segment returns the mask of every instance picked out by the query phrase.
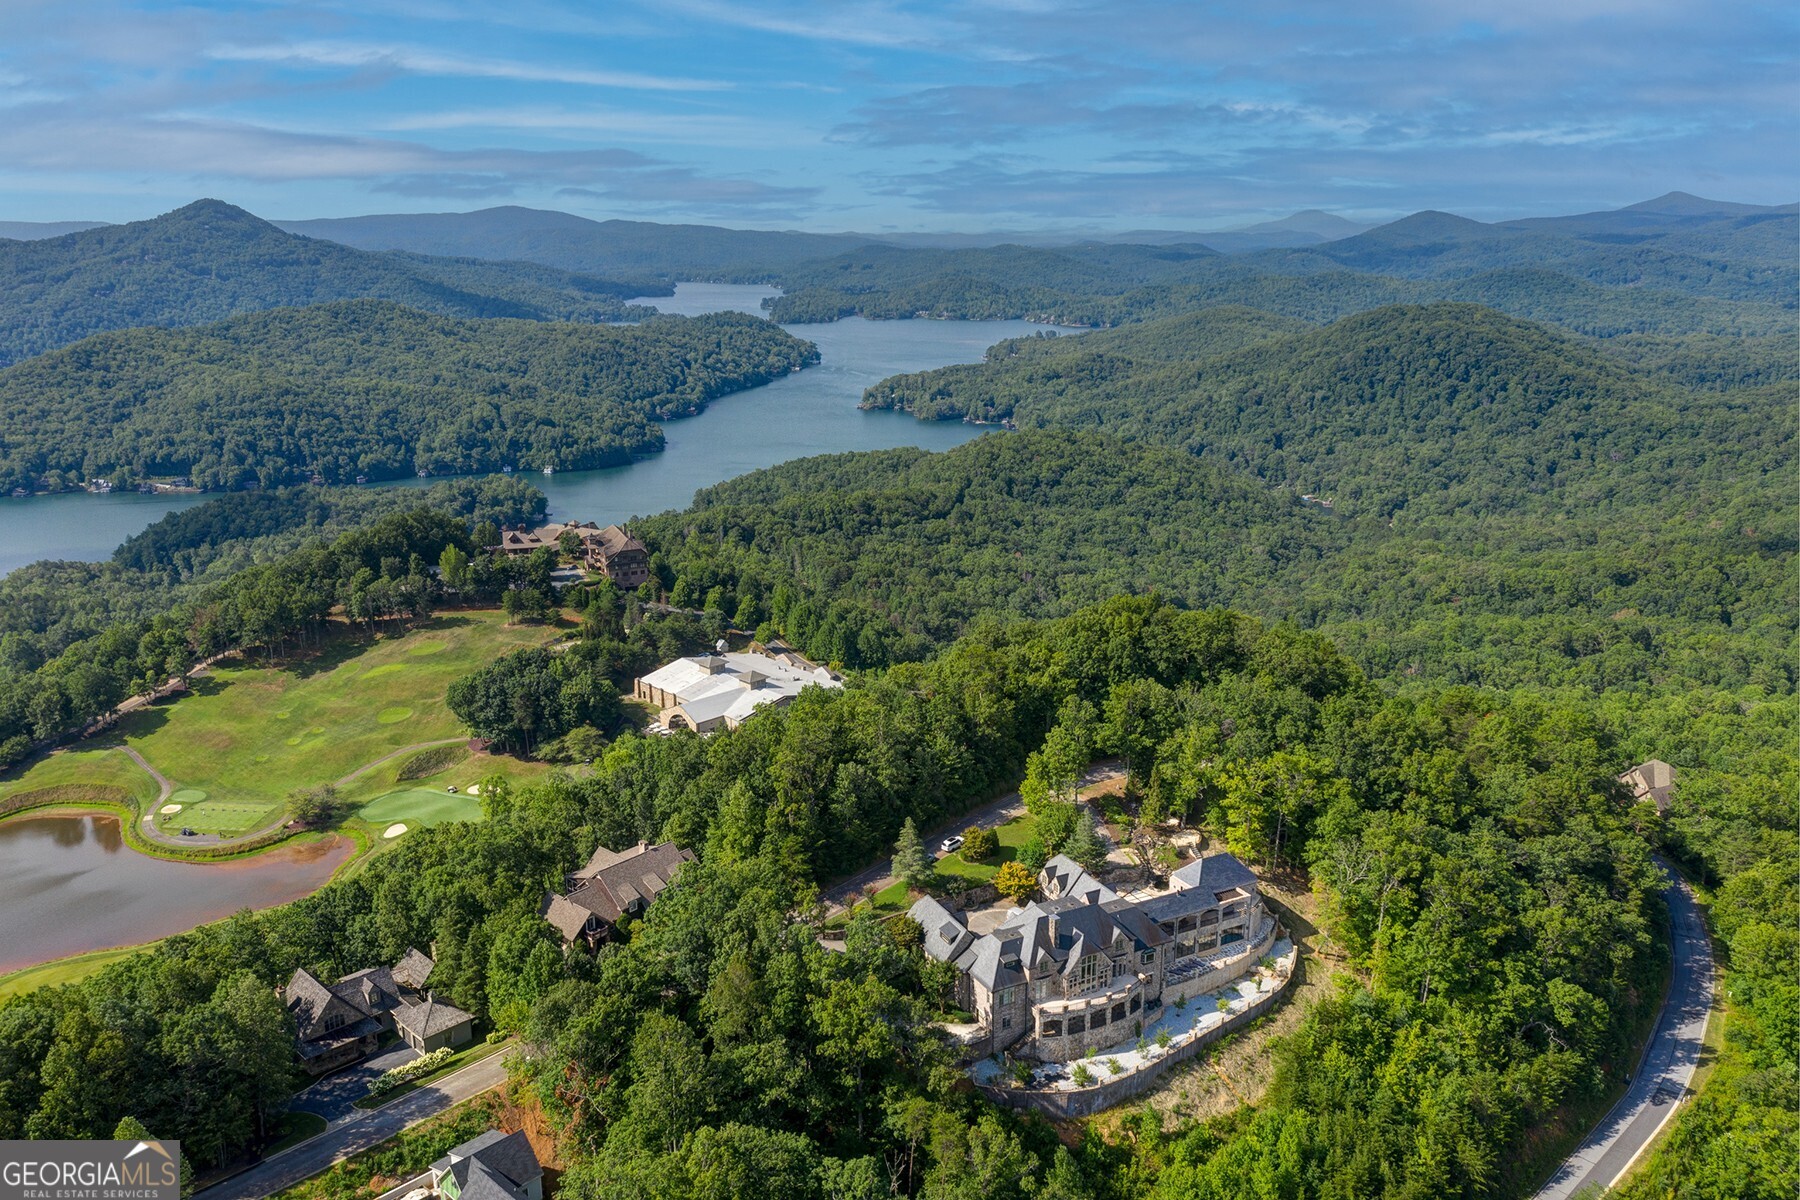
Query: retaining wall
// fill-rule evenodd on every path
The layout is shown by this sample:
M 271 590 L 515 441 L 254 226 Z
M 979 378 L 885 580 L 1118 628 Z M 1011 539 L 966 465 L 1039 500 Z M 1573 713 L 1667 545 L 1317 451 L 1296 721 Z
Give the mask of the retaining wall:
M 1197 1055 L 1202 1049 L 1248 1026 L 1271 1009 L 1280 1000 L 1299 965 L 1297 948 L 1293 965 L 1276 990 L 1259 995 L 1248 1008 L 1180 1046 L 1171 1047 L 1167 1053 L 1143 1069 L 1081 1089 L 1065 1090 L 1045 1090 L 977 1085 L 988 1098 L 1003 1105 L 1036 1111 L 1055 1120 L 1093 1115 L 1152 1088 L 1169 1069 Z

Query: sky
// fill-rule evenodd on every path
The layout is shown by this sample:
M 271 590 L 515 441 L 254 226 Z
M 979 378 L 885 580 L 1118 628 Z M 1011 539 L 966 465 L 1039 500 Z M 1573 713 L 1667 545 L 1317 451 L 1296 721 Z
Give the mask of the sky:
M 1485 5 L 1428 0 L 1266 0 L 1252 4 L 959 0 L 949 3 L 866 0 L 804 4 L 781 0 L 308 0 L 304 3 L 0 0 L 0 220 L 138 220 L 209 195 L 276 219 L 529 205 L 591 217 L 857 231 L 1225 229 L 1316 208 L 1371 222 L 1431 207 L 1487 220 L 1613 208 L 1675 190 L 1756 204 L 1800 200 L 1800 5 L 1732 0 L 1521 0 Z

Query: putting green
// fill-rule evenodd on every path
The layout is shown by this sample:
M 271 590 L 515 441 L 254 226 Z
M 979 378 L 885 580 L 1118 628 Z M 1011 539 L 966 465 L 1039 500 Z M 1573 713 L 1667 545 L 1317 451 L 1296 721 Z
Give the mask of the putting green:
M 382 709 L 377 715 L 377 721 L 382 724 L 393 724 L 410 718 L 413 714 L 413 709 L 403 706 L 393 706 Z
M 410 647 L 408 653 L 417 656 L 429 655 L 441 652 L 447 648 L 447 643 L 440 641 L 428 641 L 419 641 Z
M 246 832 L 264 823 L 273 814 L 274 808 L 268 804 L 246 803 L 215 800 L 197 804 L 189 804 L 178 817 L 167 823 L 194 829 L 198 832 L 231 835 Z
M 360 680 L 365 682 L 406 670 L 407 663 L 388 663 L 371 668 L 360 676 Z
M 170 802 L 192 806 L 207 801 L 208 793 L 202 789 L 194 788 L 181 788 L 172 793 L 169 798 Z
M 373 825 L 395 822 L 404 822 L 413 827 L 433 825 L 452 821 L 478 820 L 482 817 L 479 800 L 465 795 L 453 795 L 437 789 L 413 788 L 388 793 L 364 806 L 358 814 Z

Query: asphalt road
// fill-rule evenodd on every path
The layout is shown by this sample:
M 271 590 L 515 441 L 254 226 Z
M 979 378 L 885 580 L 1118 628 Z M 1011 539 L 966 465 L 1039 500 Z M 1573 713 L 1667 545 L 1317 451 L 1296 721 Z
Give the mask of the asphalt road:
M 1688 885 L 1665 866 L 1670 882 L 1662 892 L 1670 912 L 1673 936 L 1671 985 L 1654 1032 L 1627 1093 L 1539 1191 L 1536 1200 L 1566 1200 L 1584 1187 L 1611 1188 L 1676 1112 L 1699 1062 L 1706 1022 L 1714 994 L 1714 967 L 1708 938 Z
M 982 807 L 941 823 L 938 827 L 920 833 L 927 851 L 936 857 L 942 840 L 971 826 L 994 828 L 1024 813 L 1024 805 L 1017 791 L 1006 794 Z M 823 891 L 822 897 L 829 907 L 841 907 L 855 900 L 865 888 L 872 886 L 879 890 L 893 883 L 891 855 L 852 876 L 833 884 Z M 1080 780 L 1082 791 L 1124 776 L 1124 767 L 1120 761 L 1106 760 L 1092 765 Z
M 254 1200 L 271 1195 L 323 1171 L 344 1158 L 360 1152 L 413 1125 L 500 1084 L 505 1079 L 505 1061 L 514 1051 L 508 1050 L 490 1056 L 376 1110 L 348 1119 L 319 1136 L 272 1157 L 258 1166 L 195 1194 L 195 1200 Z

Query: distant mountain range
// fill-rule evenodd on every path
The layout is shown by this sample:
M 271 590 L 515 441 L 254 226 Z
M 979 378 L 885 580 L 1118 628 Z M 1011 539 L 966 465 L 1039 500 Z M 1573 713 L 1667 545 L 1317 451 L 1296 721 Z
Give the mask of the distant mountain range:
M 227 203 L 204 199 L 148 221 L 86 229 L 31 241 L 0 241 L 0 365 L 68 344 L 93 333 L 136 326 L 181 326 L 201 324 L 252 311 L 346 299 L 378 298 L 446 316 L 494 316 L 608 322 L 649 314 L 622 302 L 629 297 L 668 289 L 652 283 L 611 281 L 536 264 L 367 252 L 329 241 L 296 236 Z

